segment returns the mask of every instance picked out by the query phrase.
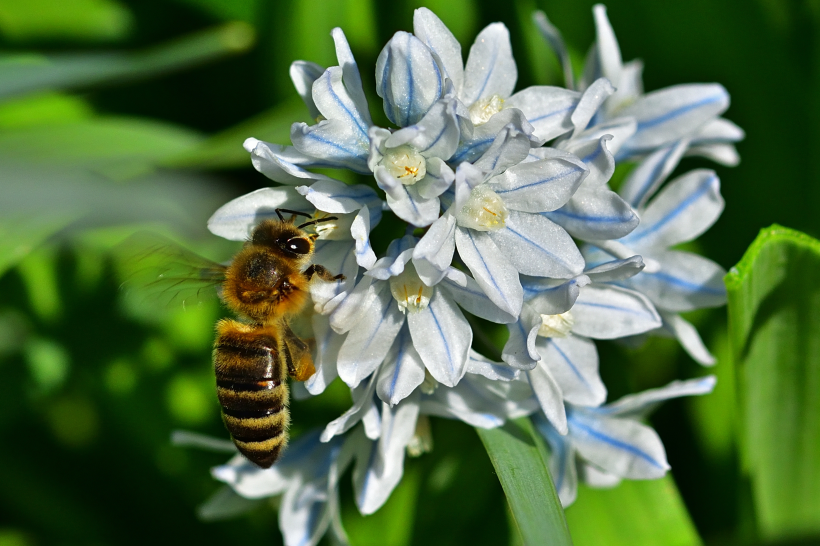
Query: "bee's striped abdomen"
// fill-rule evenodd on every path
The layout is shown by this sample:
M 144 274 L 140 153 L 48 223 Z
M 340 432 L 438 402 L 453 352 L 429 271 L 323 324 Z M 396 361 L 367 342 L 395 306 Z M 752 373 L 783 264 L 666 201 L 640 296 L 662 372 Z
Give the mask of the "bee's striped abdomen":
M 217 324 L 217 336 L 214 349 L 214 361 L 218 398 L 222 408 L 224 422 L 240 452 L 260 467 L 268 468 L 275 462 L 286 445 L 289 421 L 288 402 L 288 388 L 285 379 L 287 371 L 281 359 L 280 341 L 275 330 L 264 326 L 250 325 L 231 320 L 223 320 Z

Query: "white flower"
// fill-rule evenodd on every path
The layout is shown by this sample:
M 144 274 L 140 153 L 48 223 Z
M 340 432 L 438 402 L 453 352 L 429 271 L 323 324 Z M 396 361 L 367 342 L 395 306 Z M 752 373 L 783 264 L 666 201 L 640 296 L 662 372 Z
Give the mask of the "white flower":
M 713 375 L 698 379 L 683 381 L 674 381 L 665 387 L 627 396 L 614 403 L 596 408 L 567 405 L 568 434 L 562 436 L 543 416 L 535 415 L 534 422 L 549 444 L 553 454 L 548 465 L 563 506 L 569 506 L 576 499 L 578 475 L 591 487 L 613 487 L 623 479 L 655 479 L 664 476 L 669 468 L 663 444 L 655 431 L 640 421 L 662 402 L 676 397 L 707 394 L 713 390 L 716 380 Z

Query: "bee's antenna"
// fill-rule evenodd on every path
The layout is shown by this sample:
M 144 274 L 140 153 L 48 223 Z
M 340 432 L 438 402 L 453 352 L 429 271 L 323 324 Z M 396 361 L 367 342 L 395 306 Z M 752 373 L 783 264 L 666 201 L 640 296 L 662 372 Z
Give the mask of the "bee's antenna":
M 308 226 L 313 225 L 320 223 L 329 221 L 338 220 L 338 218 L 333 216 L 323 218 L 319 219 L 315 219 L 297 226 L 298 230 Z
M 304 216 L 308 218 L 312 218 L 312 215 L 303 212 L 286 209 L 278 208 L 275 210 L 280 220 L 284 222 L 285 221 L 282 215 L 282 212 L 289 213 L 295 216 L 299 215 Z M 292 223 L 293 218 L 291 218 Z

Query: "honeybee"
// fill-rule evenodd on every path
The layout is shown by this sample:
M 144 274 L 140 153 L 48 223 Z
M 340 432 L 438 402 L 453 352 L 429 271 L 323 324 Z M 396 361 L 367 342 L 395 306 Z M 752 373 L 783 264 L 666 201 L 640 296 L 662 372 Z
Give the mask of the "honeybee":
M 333 216 L 315 219 L 303 212 L 276 209 L 277 219 L 265 220 L 255 227 L 250 238 L 227 266 L 211 262 L 184 250 L 163 245 L 145 254 L 155 254 L 158 249 L 176 262 L 177 269 L 168 268 L 151 283 L 165 292 L 195 285 L 221 285 L 221 298 L 228 308 L 243 320 L 223 319 L 217 323 L 213 355 L 218 400 L 222 408 L 223 420 L 238 450 L 259 467 L 268 468 L 277 460 L 287 443 L 290 418 L 287 374 L 299 381 L 307 380 L 315 371 L 308 345 L 291 331 L 288 321 L 303 308 L 309 297 L 308 288 L 314 276 L 327 283 L 344 278 L 343 274 L 334 275 L 323 266 L 310 263 L 318 235 L 304 231 L 308 226 L 337 219 Z M 296 225 L 295 219 L 300 215 L 308 217 L 308 222 Z M 291 214 L 286 220 L 281 213 Z M 179 273 L 182 263 L 184 273 Z

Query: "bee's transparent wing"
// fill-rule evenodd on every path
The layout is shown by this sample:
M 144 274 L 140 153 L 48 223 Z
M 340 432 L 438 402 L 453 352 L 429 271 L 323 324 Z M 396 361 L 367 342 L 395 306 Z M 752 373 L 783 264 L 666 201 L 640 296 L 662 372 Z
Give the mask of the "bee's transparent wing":
M 225 278 L 226 266 L 207 259 L 163 236 L 148 232 L 140 232 L 130 237 L 119 246 L 115 253 L 124 283 L 121 287 L 128 297 L 138 302 L 154 306 L 171 307 L 196 305 L 216 298 L 221 285 Z

